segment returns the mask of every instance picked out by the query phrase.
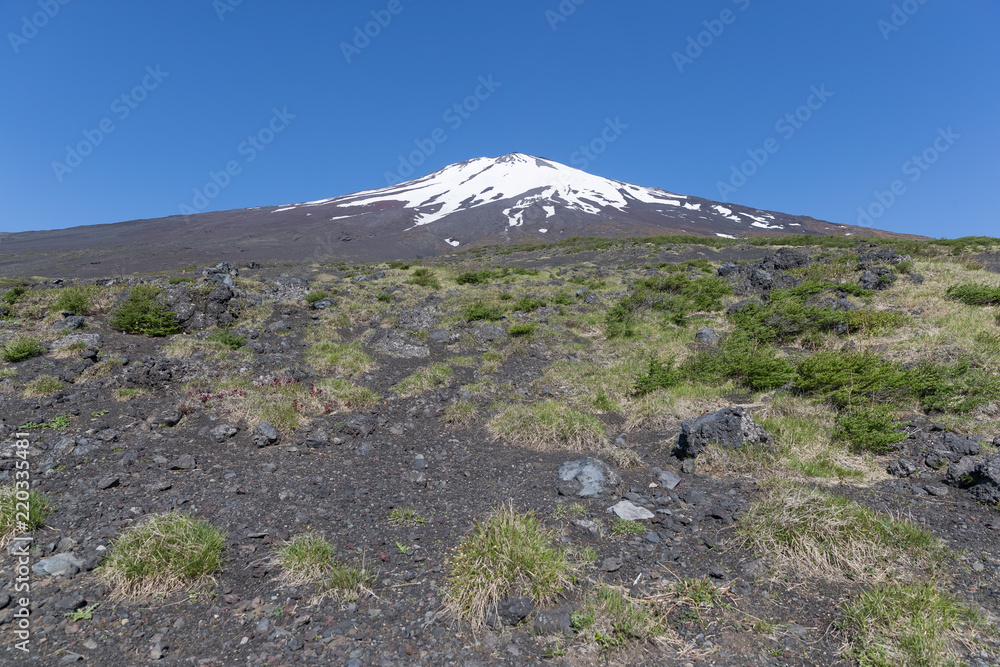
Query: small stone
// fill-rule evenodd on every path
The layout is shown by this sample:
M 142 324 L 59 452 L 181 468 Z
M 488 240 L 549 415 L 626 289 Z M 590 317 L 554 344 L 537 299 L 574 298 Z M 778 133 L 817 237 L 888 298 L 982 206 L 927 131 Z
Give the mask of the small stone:
M 658 474 L 658 485 L 669 490 L 674 490 L 681 481 L 681 477 L 676 473 L 672 471 L 660 471 Z
M 153 660 L 161 660 L 165 655 L 167 649 L 167 645 L 161 642 L 157 642 L 150 651 L 150 658 Z
M 172 408 L 160 412 L 156 419 L 156 423 L 167 427 L 174 427 L 182 420 L 182 414 L 178 408 Z
M 238 433 L 239 429 L 238 427 L 232 424 L 224 423 L 213 428 L 208 432 L 213 442 L 221 443 L 232 438 Z
M 274 445 L 278 443 L 280 439 L 280 435 L 275 426 L 268 421 L 261 421 L 254 429 L 253 434 L 254 442 L 259 449 L 270 445 Z
M 613 513 L 622 519 L 634 521 L 652 519 L 655 515 L 650 511 L 644 508 L 636 506 L 631 502 L 627 500 L 623 500 L 606 510 L 610 513 Z
M 942 485 L 925 485 L 924 488 L 931 496 L 939 497 L 943 497 L 949 495 L 949 489 Z
M 120 485 L 120 478 L 115 476 L 107 476 L 98 481 L 96 488 L 99 490 L 105 490 L 116 487 Z
M 720 566 L 712 566 L 709 570 L 709 574 L 711 578 L 721 580 L 726 578 L 726 572 L 724 568 Z
M 584 533 L 596 537 L 600 534 L 600 525 L 594 521 L 585 519 L 581 519 L 572 521 L 574 526 Z
M 32 571 L 37 575 L 58 576 L 71 576 L 78 573 L 85 563 L 85 562 L 71 553 L 62 553 L 51 557 L 40 560 L 32 567 Z
M 614 572 L 622 568 L 623 562 L 621 558 L 609 557 L 603 560 L 599 566 L 602 571 L 607 572 Z
M 424 472 L 416 470 L 409 470 L 402 473 L 401 477 L 403 481 L 419 488 L 426 487 L 427 483 L 427 477 Z
M 694 474 L 697 468 L 695 459 L 691 458 L 692 459 L 686 459 L 682 462 L 681 467 L 681 471 L 686 474 Z
M 189 471 L 197 468 L 197 464 L 193 456 L 189 454 L 185 454 L 180 456 L 168 465 L 170 470 Z

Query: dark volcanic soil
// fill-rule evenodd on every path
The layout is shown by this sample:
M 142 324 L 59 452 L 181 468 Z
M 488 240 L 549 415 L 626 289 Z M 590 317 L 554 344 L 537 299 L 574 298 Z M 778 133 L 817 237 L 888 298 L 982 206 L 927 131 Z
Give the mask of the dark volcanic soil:
M 558 509 L 575 500 L 556 493 L 557 470 L 582 454 L 519 448 L 492 439 L 485 422 L 495 399 L 461 389 L 488 376 L 511 400 L 542 401 L 560 393 L 535 382 L 553 362 L 576 357 L 545 339 L 521 344 L 493 371 L 460 361 L 446 384 L 411 397 L 399 397 L 392 386 L 419 369 L 511 345 L 509 339 L 484 340 L 479 323 L 440 323 L 448 311 L 447 291 L 423 293 L 416 304 L 399 305 L 382 317 L 352 310 L 349 321 L 333 327 L 302 300 L 306 290 L 258 291 L 286 272 L 317 280 L 306 268 L 240 270 L 244 293 L 279 299 L 267 320 L 242 325 L 253 345 L 228 359 L 199 351 L 178 359 L 165 357 L 167 341 L 115 332 L 102 315 L 90 316 L 81 332 L 101 335 L 97 360 L 128 358 L 103 377 L 80 376 L 80 353 L 50 354 L 15 364 L 18 377 L 0 380 L 0 483 L 15 479 L 10 444 L 23 425 L 71 415 L 69 428 L 29 428 L 32 487 L 51 496 L 58 508 L 35 535 L 31 564 L 56 553 L 72 553 L 81 560 L 80 571 L 64 577 L 31 577 L 31 651 L 15 650 L 14 557 L 3 556 L 0 583 L 0 658 L 5 664 L 182 665 L 719 665 L 840 665 L 845 636 L 835 626 L 843 601 L 863 588 L 859 582 L 807 579 L 772 570 L 768 561 L 744 548 L 732 525 L 761 491 L 763 478 L 720 475 L 682 464 L 672 454 L 681 421 L 670 416 L 654 428 L 626 428 L 621 414 L 600 414 L 611 438 L 636 454 L 639 465 L 621 469 L 625 498 L 659 511 L 638 536 L 592 535 L 572 523 L 581 517 L 610 523 L 607 511 L 621 496 L 581 500 L 585 516 L 562 517 Z M 533 622 L 477 634 L 442 610 L 443 592 L 454 547 L 471 526 L 507 501 L 563 531 L 568 544 L 597 552 L 579 585 L 600 580 L 625 587 L 637 598 L 663 597 L 675 638 L 665 643 L 637 642 L 620 651 L 533 633 Z M 911 517 L 954 549 L 943 576 L 949 590 L 994 616 L 1000 614 L 1000 514 L 953 489 L 942 497 L 914 492 L 914 486 L 940 485 L 941 475 L 928 471 L 919 478 L 834 487 L 869 507 Z M 226 530 L 226 559 L 213 584 L 146 601 L 114 601 L 97 570 L 113 539 L 154 512 L 183 510 Z M 307 385 L 320 377 L 303 355 L 323 326 L 342 342 L 360 341 L 377 366 L 353 379 L 383 397 L 370 409 L 337 408 L 264 448 L 254 443 L 254 421 L 223 409 L 222 382 L 234 377 L 275 378 Z M 308 529 L 328 536 L 344 560 L 366 559 L 378 567 L 377 582 L 357 601 L 313 600 L 313 591 L 281 586 L 272 559 L 276 546 Z M 438 308 L 433 326 L 413 325 L 414 343 L 430 353 L 420 358 L 391 357 L 371 345 L 373 329 L 404 330 L 392 320 L 401 311 Z M 670 599 L 673 583 L 705 577 L 717 587 L 718 602 L 698 609 Z M 609 256 L 516 257 L 523 266 L 559 266 L 597 260 L 611 273 L 639 259 L 628 254 Z M 38 375 L 64 375 L 75 380 L 53 396 L 27 399 L 20 390 Z M 453 426 L 443 416 L 458 398 L 472 400 L 481 414 L 469 426 Z M 339 301 L 369 287 L 341 270 L 326 269 Z M 387 521 L 393 508 L 412 508 L 429 521 L 410 527 Z M 681 481 L 672 491 L 654 486 L 653 466 L 678 473 Z M 966 659 L 973 665 L 997 665 L 995 652 L 970 647 Z M 371 283 L 400 298 L 408 288 L 391 276 Z M 711 261 L 758 259 L 765 251 L 748 247 Z M 235 436 L 216 442 L 208 431 L 226 422 L 240 427 Z M 713 251 L 694 249 L 660 257 L 661 261 L 697 258 Z M 163 414 L 178 410 L 184 415 L 174 426 L 163 425 Z M 66 613 L 95 605 L 90 618 L 72 619 Z M 193 457 L 194 469 L 175 469 L 183 456 Z M 124 388 L 145 390 L 121 400 L 114 393 Z M 573 609 L 578 595 L 572 591 L 559 607 Z M 447 336 L 425 335 L 440 326 Z M 583 300 L 571 308 L 590 313 Z

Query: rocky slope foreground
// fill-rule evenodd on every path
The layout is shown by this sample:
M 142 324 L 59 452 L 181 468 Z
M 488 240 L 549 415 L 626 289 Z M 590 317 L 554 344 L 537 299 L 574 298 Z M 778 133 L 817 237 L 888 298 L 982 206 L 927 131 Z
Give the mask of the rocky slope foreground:
M 0 538 L 9 543 L 0 563 L 0 652 L 9 664 L 362 665 L 728 665 L 941 664 L 1000 665 L 996 620 L 1000 611 L 1000 440 L 998 366 L 1000 278 L 960 252 L 934 245 L 766 248 L 719 242 L 716 247 L 597 242 L 517 253 L 487 250 L 414 265 L 243 267 L 224 263 L 155 278 L 4 279 L 0 316 L 0 489 L 11 489 L 26 468 L 31 489 L 48 496 L 48 513 L 26 542 L 11 517 L 9 496 L 0 495 Z M 194 516 L 221 530 L 222 563 L 207 578 L 129 597 L 108 565 L 127 548 L 125 539 L 160 513 Z M 499 566 L 476 589 L 473 539 L 503 510 L 537 520 L 536 543 L 502 531 L 493 553 L 536 554 L 507 588 Z M 346 581 L 292 576 L 286 545 L 309 533 L 325 538 Z M 127 334 L 116 328 L 145 282 L 155 305 L 169 311 L 162 337 Z M 455 603 L 467 591 L 498 603 L 477 616 Z M 565 580 L 546 590 L 537 577 L 552 560 Z M 18 650 L 27 595 L 29 652 Z M 980 299 L 952 287 L 980 286 Z

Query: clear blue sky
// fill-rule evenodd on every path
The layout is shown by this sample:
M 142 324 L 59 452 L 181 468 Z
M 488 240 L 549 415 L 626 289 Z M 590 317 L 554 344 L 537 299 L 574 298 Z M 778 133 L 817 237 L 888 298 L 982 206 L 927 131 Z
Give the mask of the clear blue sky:
M 687 194 L 846 223 L 858 223 L 860 208 L 868 210 L 876 227 L 931 236 L 1000 235 L 994 194 L 1000 177 L 1000 6 L 993 0 L 896 0 L 865 0 L 826 3 L 785 0 L 718 0 L 694 2 L 572 0 L 432 3 L 426 0 L 315 1 L 187 0 L 158 1 L 6 0 L 0 9 L 0 86 L 4 92 L 0 146 L 0 231 L 44 229 L 173 215 L 184 205 L 201 211 L 314 200 L 387 185 L 387 172 L 423 174 L 469 158 L 521 152 L 547 157 L 596 174 Z M 208 186 L 211 171 L 225 187 Z M 764 165 L 744 164 L 754 153 Z

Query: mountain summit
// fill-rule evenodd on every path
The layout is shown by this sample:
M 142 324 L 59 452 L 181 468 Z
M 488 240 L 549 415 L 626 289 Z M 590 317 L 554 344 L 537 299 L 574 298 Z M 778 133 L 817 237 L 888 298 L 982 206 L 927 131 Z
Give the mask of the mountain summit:
M 29 274 L 57 257 L 60 266 L 84 274 L 105 275 L 110 263 L 120 272 L 164 270 L 187 264 L 218 262 L 220 256 L 239 261 L 327 262 L 340 260 L 375 261 L 418 256 L 433 256 L 464 248 L 497 243 L 534 243 L 580 236 L 619 237 L 676 234 L 729 238 L 757 235 L 806 234 L 893 235 L 868 229 L 702 199 L 601 177 L 543 158 L 516 153 L 494 158 L 478 158 L 454 164 L 426 176 L 389 187 L 297 204 L 212 212 L 49 231 L 3 235 L 0 244 L 0 269 Z

